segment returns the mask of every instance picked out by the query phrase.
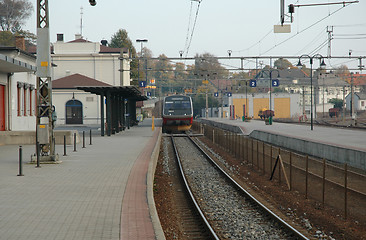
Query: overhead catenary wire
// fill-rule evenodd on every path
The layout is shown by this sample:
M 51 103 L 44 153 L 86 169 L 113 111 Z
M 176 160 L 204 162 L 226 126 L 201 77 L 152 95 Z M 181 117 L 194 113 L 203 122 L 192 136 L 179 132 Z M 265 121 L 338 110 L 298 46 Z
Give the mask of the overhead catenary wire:
M 188 42 L 188 44 L 186 48 L 187 49 L 184 49 L 185 54 L 186 58 L 189 52 L 189 48 L 190 48 L 193 37 L 193 36 L 197 22 L 200 6 L 202 2 L 202 0 L 195 0 L 199 3 L 198 4 L 196 12 L 194 21 L 190 36 L 190 38 Z
M 185 43 L 184 49 L 182 50 L 186 50 L 187 46 L 188 46 L 189 38 L 190 29 L 192 14 L 193 7 L 193 3 L 191 0 L 190 10 L 188 22 L 187 31 Z

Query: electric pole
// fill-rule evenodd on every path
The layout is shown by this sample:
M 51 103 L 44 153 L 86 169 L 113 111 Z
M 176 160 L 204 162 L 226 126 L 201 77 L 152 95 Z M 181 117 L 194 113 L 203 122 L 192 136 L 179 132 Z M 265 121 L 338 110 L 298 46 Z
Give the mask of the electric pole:
M 53 129 L 54 128 L 52 118 L 52 114 L 54 110 L 52 106 L 52 93 L 51 70 L 50 42 L 49 25 L 49 17 L 48 0 L 37 0 L 37 73 L 36 71 L 37 79 L 37 107 L 36 132 L 37 162 L 37 167 L 42 157 L 42 161 L 57 161 L 58 156 L 55 155 L 55 141 Z

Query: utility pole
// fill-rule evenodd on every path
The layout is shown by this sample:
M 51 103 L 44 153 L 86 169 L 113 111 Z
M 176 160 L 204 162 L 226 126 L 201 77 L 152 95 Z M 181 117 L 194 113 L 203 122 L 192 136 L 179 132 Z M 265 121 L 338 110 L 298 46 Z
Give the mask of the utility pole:
M 52 93 L 51 70 L 50 42 L 49 25 L 49 17 L 48 0 L 37 0 L 37 77 L 37 98 L 36 139 L 37 152 L 41 153 L 37 155 L 37 166 L 39 166 L 40 159 L 42 154 L 42 161 L 57 161 L 58 156 L 55 155 L 55 141 L 53 129 L 54 128 L 52 118 L 52 114 L 54 110 L 52 106 Z
M 327 26 L 328 40 L 328 58 L 332 57 L 331 56 L 331 43 L 333 35 L 333 30 L 334 26 Z

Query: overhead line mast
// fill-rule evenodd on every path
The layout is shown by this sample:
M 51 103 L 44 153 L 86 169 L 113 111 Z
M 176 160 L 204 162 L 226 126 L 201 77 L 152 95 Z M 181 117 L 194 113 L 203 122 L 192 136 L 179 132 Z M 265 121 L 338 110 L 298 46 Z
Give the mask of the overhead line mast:
M 54 128 L 54 122 L 52 117 L 55 110 L 52 104 L 52 96 L 51 65 L 50 45 L 49 22 L 49 15 L 48 0 L 37 0 L 37 70 L 36 74 L 37 78 L 37 88 L 36 131 L 36 137 L 37 167 L 39 167 L 39 163 L 42 157 L 42 161 L 57 161 L 58 155 L 55 154 L 55 139 L 53 130 Z M 90 5 L 95 6 L 97 2 L 94 0 L 89 0 Z

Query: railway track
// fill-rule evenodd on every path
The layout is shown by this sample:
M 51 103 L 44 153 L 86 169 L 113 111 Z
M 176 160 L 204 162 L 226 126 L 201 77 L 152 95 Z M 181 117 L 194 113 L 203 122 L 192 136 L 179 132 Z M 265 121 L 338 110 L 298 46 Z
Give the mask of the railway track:
M 196 203 L 194 204 L 203 219 L 202 221 L 207 225 L 206 229 L 212 234 L 211 239 L 307 239 L 307 238 L 276 215 L 253 197 L 218 166 L 213 161 L 191 138 L 185 137 L 175 137 L 171 136 L 172 140 L 182 174 L 185 178 L 185 183 L 190 192 L 190 196 L 194 198 Z

